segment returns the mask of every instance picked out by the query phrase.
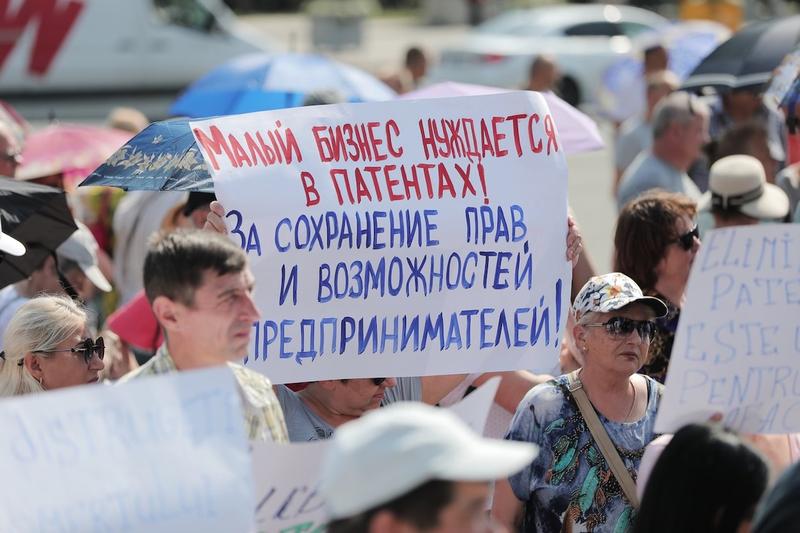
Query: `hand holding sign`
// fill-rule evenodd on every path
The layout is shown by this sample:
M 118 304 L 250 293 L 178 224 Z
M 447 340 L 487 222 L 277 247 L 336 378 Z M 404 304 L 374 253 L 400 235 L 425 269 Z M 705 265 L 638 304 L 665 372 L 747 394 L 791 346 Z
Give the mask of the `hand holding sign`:
M 258 281 L 255 298 L 264 319 L 254 325 L 254 341 L 246 364 L 267 373 L 275 383 L 357 377 L 426 375 L 519 369 L 548 370 L 555 366 L 569 292 L 570 271 L 564 259 L 566 204 L 566 168 L 555 127 L 543 100 L 533 92 L 431 101 L 328 106 L 227 117 L 192 123 L 192 128 L 214 175 L 216 192 L 229 213 L 214 206 L 206 227 L 220 232 L 225 227 L 249 255 Z M 568 243 L 572 258 L 580 248 L 580 236 L 573 230 Z

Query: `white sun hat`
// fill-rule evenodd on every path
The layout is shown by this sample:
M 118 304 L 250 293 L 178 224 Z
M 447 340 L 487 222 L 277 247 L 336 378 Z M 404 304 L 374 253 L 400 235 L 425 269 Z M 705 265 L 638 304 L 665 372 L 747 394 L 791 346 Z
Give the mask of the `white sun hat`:
M 763 166 L 757 158 L 747 155 L 731 155 L 720 159 L 711 166 L 709 178 L 709 191 L 701 198 L 698 207 L 701 211 L 716 207 L 726 210 L 737 210 L 746 215 L 760 220 L 767 219 L 782 219 L 789 213 L 789 198 L 781 188 L 767 182 Z

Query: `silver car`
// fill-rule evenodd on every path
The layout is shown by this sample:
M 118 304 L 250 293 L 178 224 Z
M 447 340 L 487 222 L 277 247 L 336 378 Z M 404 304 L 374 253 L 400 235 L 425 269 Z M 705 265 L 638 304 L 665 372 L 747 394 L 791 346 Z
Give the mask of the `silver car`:
M 622 56 L 636 52 L 631 38 L 649 32 L 658 32 L 669 24 L 668 20 L 653 12 L 629 6 L 594 4 L 581 5 L 556 5 L 509 11 L 487 21 L 472 31 L 461 47 L 443 50 L 438 66 L 430 73 L 430 81 L 456 81 L 520 89 L 526 84 L 529 65 L 538 54 L 549 54 L 557 60 L 562 74 L 561 96 L 571 104 L 588 103 L 594 101 L 594 92 L 604 71 Z

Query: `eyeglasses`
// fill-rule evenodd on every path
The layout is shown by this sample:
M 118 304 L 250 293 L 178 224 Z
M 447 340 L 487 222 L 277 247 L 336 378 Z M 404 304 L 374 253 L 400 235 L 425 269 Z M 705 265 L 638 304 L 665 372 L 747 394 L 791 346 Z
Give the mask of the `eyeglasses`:
M 385 378 L 371 378 L 372 383 L 376 386 L 379 386 L 386 381 L 387 378 L 383 377 Z
M 651 341 L 655 333 L 655 323 L 651 321 L 640 321 L 622 317 L 613 317 L 606 322 L 600 323 L 584 324 L 584 326 L 591 327 L 604 327 L 606 331 L 610 336 L 620 338 L 628 337 L 635 329 L 642 340 Z
M 677 238 L 675 242 L 680 245 L 683 250 L 688 251 L 692 249 L 694 245 L 694 240 L 695 238 L 699 239 L 699 230 L 696 224 L 691 230 L 681 235 Z
M 105 351 L 104 342 L 103 337 L 99 337 L 93 341 L 89 338 L 82 341 L 76 346 L 70 349 L 58 350 L 38 350 L 37 353 L 55 353 L 62 352 L 81 353 L 83 356 L 87 365 L 90 363 L 94 355 L 97 355 L 98 359 L 103 360 Z

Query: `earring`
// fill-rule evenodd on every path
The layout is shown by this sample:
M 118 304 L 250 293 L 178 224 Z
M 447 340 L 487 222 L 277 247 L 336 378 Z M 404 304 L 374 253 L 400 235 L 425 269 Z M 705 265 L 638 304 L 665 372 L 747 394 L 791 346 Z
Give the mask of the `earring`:
M 585 352 L 586 352 L 588 348 L 586 347 L 588 346 L 584 345 L 582 347 L 582 351 Z

